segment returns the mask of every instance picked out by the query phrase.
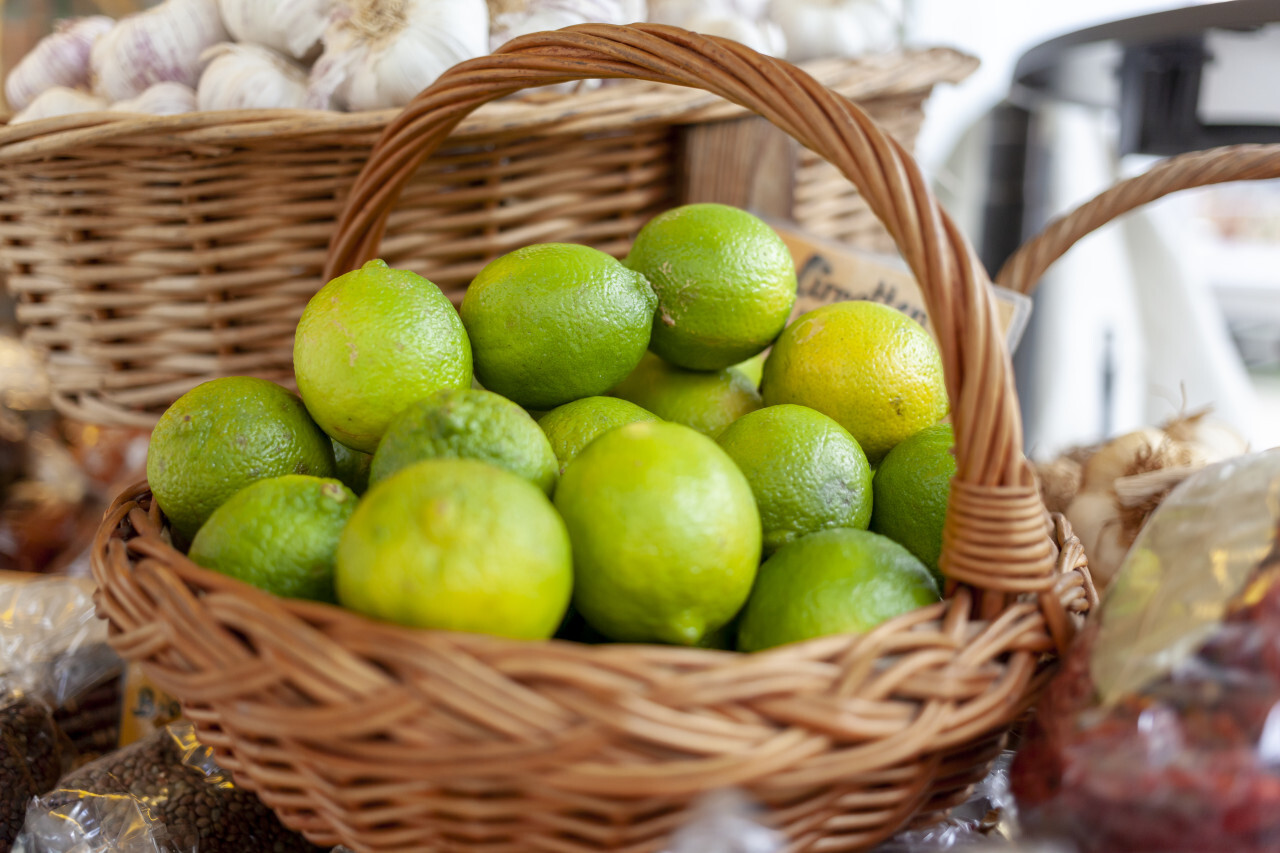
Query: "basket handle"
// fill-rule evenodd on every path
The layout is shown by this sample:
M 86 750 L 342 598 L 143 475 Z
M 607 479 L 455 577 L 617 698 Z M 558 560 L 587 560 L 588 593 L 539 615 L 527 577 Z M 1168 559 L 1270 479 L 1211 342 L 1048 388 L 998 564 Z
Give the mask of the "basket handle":
M 1061 605 L 1053 593 L 1055 548 L 1032 470 L 1022 452 L 1022 431 L 1009 358 L 998 325 L 987 274 L 967 241 L 935 200 L 913 159 L 860 109 L 788 63 L 759 54 L 735 42 L 652 24 L 621 26 L 590 24 L 515 38 L 493 55 L 459 63 L 416 97 L 384 131 L 349 194 L 330 245 L 324 273 L 327 279 L 353 269 L 376 255 L 391 210 L 408 179 L 466 115 L 484 103 L 527 88 L 593 78 L 635 78 L 705 90 L 759 114 L 837 166 L 857 188 L 886 227 L 920 283 L 939 339 L 956 436 L 957 469 L 944 534 L 942 567 L 952 581 L 978 588 L 976 615 L 994 618 L 1019 594 L 1037 593 L 1050 624 L 1062 624 Z
M 1116 184 L 1069 213 L 1054 220 L 1040 233 L 1025 243 L 1008 259 L 999 272 L 996 281 L 1004 287 L 1026 293 L 1034 289 L 1050 265 L 1063 255 L 1083 237 L 1121 215 L 1176 191 L 1222 183 L 1280 177 L 1280 144 L 1257 145 L 1252 144 L 1214 148 L 1176 156 L 1162 161 L 1144 173 Z

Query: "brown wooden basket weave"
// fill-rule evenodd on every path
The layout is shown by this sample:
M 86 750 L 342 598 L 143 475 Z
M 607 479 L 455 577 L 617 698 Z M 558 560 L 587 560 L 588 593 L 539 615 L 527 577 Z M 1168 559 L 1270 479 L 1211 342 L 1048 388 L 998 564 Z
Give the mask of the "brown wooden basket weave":
M 1009 364 L 985 274 L 965 239 L 940 208 L 910 156 L 859 109 L 800 70 L 732 43 L 664 27 L 591 25 L 515 39 L 497 55 L 460 64 L 423 93 L 388 127 L 352 190 L 331 245 L 326 271 L 347 270 L 377 252 L 405 182 L 471 110 L 521 88 L 595 77 L 630 77 L 706 90 L 758 113 L 830 161 L 851 180 L 892 235 L 923 286 L 936 327 L 953 407 L 958 473 L 952 489 L 941 564 L 951 580 L 946 601 L 895 619 L 864 635 L 833 636 L 750 655 L 660 646 L 535 643 L 382 625 L 330 606 L 276 598 L 195 566 L 168 544 L 164 521 L 143 484 L 119 496 L 100 529 L 91 558 L 116 648 L 182 701 L 201 737 L 244 784 L 317 844 L 345 843 L 358 851 L 659 852 L 700 794 L 724 786 L 742 786 L 797 851 L 864 850 L 917 817 L 955 804 L 984 772 L 1011 721 L 1024 710 L 1094 596 L 1078 543 L 1062 521 L 1050 522 L 1021 449 L 1021 430 Z
M 72 417 L 96 423 L 149 426 L 179 394 L 215 376 L 247 373 L 289 383 L 293 325 L 317 287 L 325 250 L 348 189 L 395 111 L 361 114 L 261 111 L 144 118 L 105 113 L 52 119 L 0 129 L 0 271 L 6 275 L 26 342 L 46 356 L 57 408 Z M 684 201 L 756 202 L 740 194 L 761 155 L 777 162 L 779 199 L 768 213 L 791 216 L 817 234 L 876 248 L 888 239 L 853 187 L 813 153 L 774 146 L 739 125 L 743 111 L 708 94 L 634 81 L 571 96 L 534 93 L 527 99 L 494 103 L 460 127 L 447 146 L 407 186 L 382 248 L 388 262 L 426 275 L 456 299 L 483 263 L 529 242 L 580 241 L 621 256 L 641 224 L 657 212 Z M 952 50 L 934 49 L 849 60 L 825 60 L 809 66 L 820 81 L 860 103 L 906 146 L 915 139 L 928 93 L 937 82 L 961 80 L 977 62 Z M 729 156 L 746 141 L 751 163 Z

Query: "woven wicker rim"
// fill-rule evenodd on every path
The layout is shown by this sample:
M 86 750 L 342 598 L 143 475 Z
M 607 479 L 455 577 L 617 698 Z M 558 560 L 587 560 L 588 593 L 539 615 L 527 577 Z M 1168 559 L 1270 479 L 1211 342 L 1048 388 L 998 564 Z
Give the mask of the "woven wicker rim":
M 1180 155 L 1161 161 L 1146 172 L 1121 182 L 1054 220 L 1037 235 L 1023 244 L 1003 265 L 995 281 L 1002 286 L 1028 294 L 1035 288 L 1048 268 L 1087 235 L 1122 215 L 1150 202 L 1178 191 L 1229 182 L 1280 178 L 1280 144 L 1257 145 L 1249 144 L 1215 148 Z
M 114 112 L 92 112 L 52 118 L 0 128 L 0 163 L 19 162 L 101 144 L 137 139 L 140 144 L 154 145 L 168 137 L 172 142 L 195 146 L 228 144 L 254 137 L 303 137 L 379 130 L 401 112 L 395 109 L 350 113 L 290 109 L 193 112 L 175 116 L 143 116 Z M 549 92 L 528 93 L 520 99 L 490 103 L 480 114 L 469 117 L 458 129 L 458 136 L 479 135 L 510 127 L 534 129 L 553 125 L 558 132 L 581 133 L 660 123 L 695 123 L 730 117 L 742 111 L 705 91 L 685 90 L 673 94 L 672 88 L 636 80 L 623 80 L 621 86 L 576 93 L 571 97 Z M 855 100 L 865 97 L 881 98 L 927 90 L 940 81 L 958 82 L 977 67 L 977 59 L 946 47 L 913 52 L 909 64 L 892 54 L 859 58 L 816 60 L 802 65 L 815 79 Z

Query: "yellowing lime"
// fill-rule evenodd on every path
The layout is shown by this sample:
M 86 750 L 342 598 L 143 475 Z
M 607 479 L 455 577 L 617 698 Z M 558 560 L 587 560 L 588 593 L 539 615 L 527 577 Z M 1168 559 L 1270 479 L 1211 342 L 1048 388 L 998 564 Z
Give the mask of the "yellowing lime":
M 336 602 L 333 582 L 335 551 L 343 528 L 355 508 L 357 499 L 353 492 L 337 480 L 301 475 L 287 475 L 255 482 L 236 493 L 216 509 L 194 538 L 188 555 L 193 562 L 251 584 L 279 596 Z
M 223 377 L 202 384 L 178 398 L 160 418 L 150 438 L 146 475 L 155 498 L 179 537 L 189 541 L 214 510 L 242 488 L 258 480 L 294 473 L 326 477 L 334 475 L 334 457 L 329 437 L 311 420 L 301 400 L 284 388 L 261 378 Z
M 633 370 L 646 350 L 657 300 L 645 278 L 599 250 L 574 244 L 540 244 L 519 249 L 490 262 L 468 286 L 460 313 L 474 347 L 476 375 L 484 387 L 531 409 L 546 410 L 580 398 L 602 394 Z
M 416 627 L 482 633 L 525 639 L 549 638 L 565 616 L 573 582 L 572 558 L 566 528 L 543 492 L 529 481 L 493 465 L 470 459 L 442 458 L 415 463 L 371 487 L 349 521 L 338 544 L 335 579 L 339 602 L 345 607 L 378 619 Z
M 472 351 L 461 321 L 451 303 L 433 283 L 409 271 L 389 268 L 382 260 L 373 260 L 358 269 L 331 280 L 308 303 L 297 326 L 294 349 L 294 368 L 299 390 L 313 418 L 335 439 L 353 449 L 372 453 L 392 417 L 416 400 L 443 389 L 469 387 L 472 377 Z
M 734 618 L 750 591 L 760 556 L 760 521 L 748 483 L 732 461 L 709 438 L 676 423 L 642 422 L 619 427 L 597 438 L 569 464 L 556 491 L 555 503 L 566 523 L 573 546 L 575 582 L 574 606 L 593 627 L 614 640 L 696 645 Z
M 718 370 L 736 364 L 766 348 L 782 330 L 796 298 L 797 282 L 794 262 L 784 242 L 767 224 L 747 212 L 726 205 L 701 203 L 682 206 L 656 216 L 641 229 L 624 263 L 647 277 L 659 299 L 649 348 L 672 364 L 695 370 Z
M 761 407 L 761 398 L 751 381 L 741 372 L 733 368 L 711 372 L 689 371 L 669 364 L 651 352 L 645 356 L 636 370 L 614 388 L 611 394 L 635 404 L 664 420 L 686 425 L 712 437 L 718 436 L 723 429 L 743 415 Z
M 373 457 L 370 470 L 370 482 L 375 483 L 416 462 L 431 458 L 450 457 L 478 459 L 508 470 L 531 481 L 549 495 L 554 488 L 558 470 L 556 458 L 546 436 L 529 414 L 513 402 L 489 391 L 470 389 L 459 389 L 439 393 L 410 405 L 392 420 Z
M 806 534 L 833 527 L 866 529 L 872 514 L 872 476 L 864 452 L 846 430 L 830 418 L 808 407 L 787 404 L 767 407 L 743 416 L 720 435 L 718 442 L 739 467 L 751 485 L 762 520 L 764 549 L 767 554 Z
M 870 528 L 899 542 L 926 565 L 941 583 L 942 578 L 938 565 L 951 481 L 957 470 L 953 453 L 954 435 L 951 425 L 938 425 L 924 429 L 895 446 L 878 466 L 874 481 L 874 506 Z
M 596 438 L 612 429 L 635 422 L 660 420 L 656 416 L 634 404 L 619 398 L 597 396 L 584 398 L 563 405 L 539 417 L 538 423 L 545 433 L 559 464 L 559 472 L 563 473 L 569 462 Z
M 894 309 L 867 300 L 831 304 L 805 314 L 789 326 L 775 344 L 764 366 L 762 389 L 765 404 L 795 403 L 813 408 L 835 419 L 856 439 L 874 466 L 894 445 L 923 428 L 939 422 L 949 411 L 940 355 L 934 341 L 919 324 Z
M 741 617 L 738 639 L 738 650 L 749 652 L 836 633 L 866 632 L 883 621 L 940 600 L 937 588 L 929 570 L 899 544 L 869 531 L 841 528 L 810 534 L 783 547 L 761 565 L 757 581 Z

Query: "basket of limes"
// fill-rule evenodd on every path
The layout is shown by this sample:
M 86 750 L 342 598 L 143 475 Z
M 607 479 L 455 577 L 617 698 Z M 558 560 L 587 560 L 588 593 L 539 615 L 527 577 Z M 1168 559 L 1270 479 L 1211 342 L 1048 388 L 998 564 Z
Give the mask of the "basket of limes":
M 147 481 L 117 498 L 96 538 L 91 561 L 115 647 L 177 698 L 221 763 L 311 841 L 367 851 L 660 851 L 701 794 L 741 786 L 795 850 L 864 850 L 902 826 L 959 802 L 983 772 L 1093 597 L 1078 545 L 1045 511 L 1021 446 L 1017 405 L 986 275 L 907 155 L 854 106 L 790 65 L 726 41 L 666 27 L 591 25 L 516 39 L 496 55 L 458 65 L 422 94 L 385 132 L 353 189 L 331 244 L 326 279 L 299 319 L 292 353 L 299 396 L 262 378 L 224 377 L 192 389 L 164 413 L 152 436 Z M 842 169 L 887 226 L 922 283 L 938 342 L 907 316 L 873 303 L 837 303 L 788 322 L 797 292 L 794 265 L 781 239 L 753 215 L 721 204 L 680 206 L 648 221 L 623 262 L 583 245 L 538 243 L 493 259 L 471 282 L 458 312 L 432 282 L 374 257 L 402 185 L 471 109 L 517 89 L 598 77 L 631 77 L 704 89 L 758 112 Z

